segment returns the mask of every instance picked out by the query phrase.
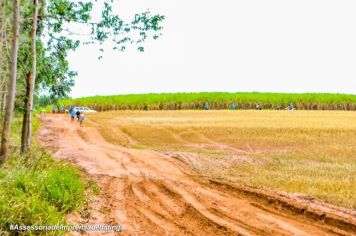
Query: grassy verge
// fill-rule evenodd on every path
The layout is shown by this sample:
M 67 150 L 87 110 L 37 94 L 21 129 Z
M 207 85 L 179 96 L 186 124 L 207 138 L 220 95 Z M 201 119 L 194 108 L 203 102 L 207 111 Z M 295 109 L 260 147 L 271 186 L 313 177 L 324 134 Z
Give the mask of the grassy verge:
M 282 109 L 292 102 L 297 109 L 314 110 L 356 110 L 356 95 L 344 94 L 314 93 L 304 93 L 300 94 L 286 93 L 273 93 L 243 92 L 237 93 L 215 92 L 203 92 L 201 93 L 173 93 L 151 94 L 118 95 L 106 96 L 96 96 L 65 100 L 61 102 L 64 106 L 73 105 L 77 105 L 88 106 L 99 111 L 118 110 L 169 110 L 192 109 L 204 109 L 205 103 L 208 103 L 210 109 L 230 109 L 232 103 L 237 104 L 239 109 L 254 109 L 257 102 L 265 109 L 273 109 L 276 105 L 280 105 Z
M 20 118 L 15 118 L 12 135 L 12 140 L 11 154 L 9 160 L 0 169 L 0 229 L 9 231 L 10 225 L 24 225 L 28 226 L 41 225 L 66 225 L 66 215 L 71 212 L 81 210 L 83 205 L 88 199 L 95 187 L 91 181 L 85 180 L 80 172 L 74 167 L 68 163 L 55 161 L 48 153 L 35 142 L 30 152 L 26 155 L 20 155 L 18 146 L 19 140 L 20 122 Z M 40 234 L 53 235 L 61 235 L 67 232 L 55 231 L 11 231 L 12 234 L 29 235 L 36 235 Z M 40 123 L 35 119 L 34 126 L 34 130 L 38 129 Z

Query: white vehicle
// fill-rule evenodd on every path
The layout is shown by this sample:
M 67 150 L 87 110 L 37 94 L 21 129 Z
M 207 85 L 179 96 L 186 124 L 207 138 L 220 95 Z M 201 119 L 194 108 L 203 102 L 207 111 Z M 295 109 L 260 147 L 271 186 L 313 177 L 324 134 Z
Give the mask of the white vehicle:
M 90 109 L 86 107 L 74 107 L 73 109 L 75 114 L 77 111 L 85 113 L 96 113 L 97 111 Z

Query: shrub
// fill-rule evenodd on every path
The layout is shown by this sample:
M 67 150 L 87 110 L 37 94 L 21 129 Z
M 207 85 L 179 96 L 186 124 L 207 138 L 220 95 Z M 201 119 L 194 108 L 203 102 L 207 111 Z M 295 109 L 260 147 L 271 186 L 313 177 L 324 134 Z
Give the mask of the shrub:
M 85 201 L 85 191 L 87 183 L 83 179 L 77 169 L 67 163 L 54 161 L 51 156 L 44 152 L 44 150 L 37 148 L 36 150 L 32 150 L 28 155 L 24 156 L 14 153 L 0 170 L 0 227 L 4 230 L 8 230 L 10 225 L 66 225 L 66 214 L 72 211 L 80 209 Z M 43 232 L 37 231 L 20 231 L 19 234 L 43 234 Z M 57 231 L 46 232 L 56 235 L 65 233 Z

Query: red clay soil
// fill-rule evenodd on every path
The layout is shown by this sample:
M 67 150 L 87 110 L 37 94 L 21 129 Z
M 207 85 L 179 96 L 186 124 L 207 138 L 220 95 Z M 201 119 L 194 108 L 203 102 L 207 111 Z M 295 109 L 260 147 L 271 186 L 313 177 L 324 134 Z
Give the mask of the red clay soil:
M 90 127 L 79 128 L 77 122 L 71 123 L 65 115 L 47 115 L 41 117 L 42 125 L 38 137 L 42 144 L 54 152 L 55 157 L 74 163 L 86 173 L 90 178 L 94 178 L 99 184 L 101 192 L 89 205 L 89 216 L 83 218 L 78 214 L 71 216 L 69 220 L 75 224 L 88 224 L 124 225 L 125 229 L 119 235 L 355 235 L 356 217 L 355 211 L 339 208 L 304 198 L 299 198 L 284 194 L 238 186 L 234 186 L 204 179 L 194 174 L 186 163 L 172 156 L 148 150 L 137 150 L 111 144 L 104 139 L 96 128 Z M 114 235 L 118 232 L 91 232 L 87 231 L 80 234 L 103 235 Z

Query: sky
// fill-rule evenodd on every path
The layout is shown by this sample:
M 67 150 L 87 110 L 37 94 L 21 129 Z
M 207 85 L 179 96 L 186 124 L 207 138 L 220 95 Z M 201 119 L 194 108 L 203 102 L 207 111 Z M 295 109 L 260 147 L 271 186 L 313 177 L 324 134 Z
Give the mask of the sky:
M 98 46 L 81 46 L 76 52 L 70 54 L 69 61 L 71 68 L 77 71 L 76 84 L 71 93 L 72 97 L 119 94 L 144 93 L 218 91 L 234 92 L 243 91 L 276 92 L 324 92 L 356 94 L 356 0 L 240 0 L 119 0 L 119 5 L 115 10 L 122 18 L 130 19 L 136 13 L 150 9 L 152 13 L 158 13 L 166 16 L 162 37 L 157 40 L 151 40 L 145 44 L 145 53 L 138 52 L 135 47 L 125 52 L 106 50 L 102 60 L 98 60 Z

